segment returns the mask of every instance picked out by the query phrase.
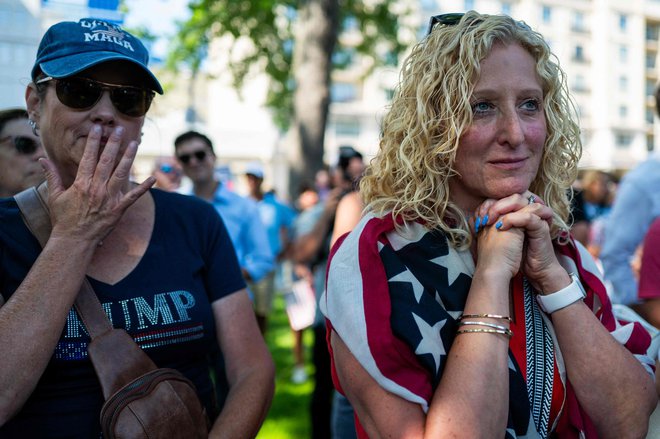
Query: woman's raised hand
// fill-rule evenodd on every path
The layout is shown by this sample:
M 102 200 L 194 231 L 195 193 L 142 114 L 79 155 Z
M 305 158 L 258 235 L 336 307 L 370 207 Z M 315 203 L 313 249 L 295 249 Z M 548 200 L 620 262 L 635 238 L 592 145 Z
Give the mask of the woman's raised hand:
M 41 163 L 45 170 L 49 191 L 48 201 L 53 229 L 51 237 L 75 237 L 82 240 L 89 240 L 94 246 L 111 232 L 126 210 L 156 182 L 152 176 L 137 186 L 131 187 L 129 180 L 131 167 L 137 152 L 137 141 L 130 141 L 122 152 L 122 143 L 123 127 L 117 127 L 112 131 L 105 145 L 101 148 L 102 128 L 95 124 L 90 130 L 82 157 L 79 164 L 76 177 L 72 185 L 68 187 L 64 187 L 59 171 L 53 163 L 46 159 L 41 159 Z

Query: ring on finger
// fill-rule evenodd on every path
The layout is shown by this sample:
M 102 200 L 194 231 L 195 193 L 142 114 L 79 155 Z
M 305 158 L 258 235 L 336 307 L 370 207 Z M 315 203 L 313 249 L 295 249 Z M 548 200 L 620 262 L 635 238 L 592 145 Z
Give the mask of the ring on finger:
M 528 204 L 532 204 L 536 202 L 537 197 L 536 196 L 532 194 L 527 198 L 528 202 Z

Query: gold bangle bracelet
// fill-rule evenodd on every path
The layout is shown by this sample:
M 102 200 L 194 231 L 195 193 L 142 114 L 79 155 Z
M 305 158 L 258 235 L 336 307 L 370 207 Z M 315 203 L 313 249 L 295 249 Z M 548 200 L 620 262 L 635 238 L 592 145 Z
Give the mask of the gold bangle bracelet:
M 459 317 L 459 321 L 460 320 L 467 318 L 489 318 L 496 319 L 505 320 L 509 322 L 513 322 L 511 318 L 507 316 L 492 314 L 464 314 Z
M 495 329 L 489 329 L 481 328 L 479 329 L 461 329 L 456 332 L 457 335 L 467 333 L 486 333 L 499 334 L 507 336 L 510 339 L 513 335 L 512 331 L 507 329 L 503 330 Z
M 488 322 L 476 321 L 462 321 L 457 324 L 460 326 L 464 326 L 473 325 L 489 327 L 495 329 L 501 330 L 503 331 L 510 330 L 510 329 L 504 326 L 503 326 Z

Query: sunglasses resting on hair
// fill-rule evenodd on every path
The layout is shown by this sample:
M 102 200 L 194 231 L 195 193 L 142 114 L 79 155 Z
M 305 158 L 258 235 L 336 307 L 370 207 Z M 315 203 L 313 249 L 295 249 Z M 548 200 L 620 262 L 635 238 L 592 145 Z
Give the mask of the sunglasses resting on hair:
M 56 79 L 49 76 L 36 81 L 36 85 L 50 81 L 54 81 L 57 96 L 61 103 L 71 108 L 82 110 L 91 108 L 98 102 L 106 89 L 110 94 L 110 99 L 117 110 L 128 117 L 140 117 L 145 115 L 149 108 L 155 94 L 152 90 L 131 86 L 110 84 L 86 78 L 75 77 Z
M 462 18 L 466 14 L 462 13 L 445 13 L 447 14 L 442 14 L 431 16 L 427 33 L 427 35 L 431 34 L 435 27 L 444 25 L 451 26 L 456 25 Z M 532 29 L 525 23 L 521 21 L 516 21 L 516 24 L 523 29 L 528 30 Z
M 12 140 L 13 145 L 17 152 L 24 155 L 30 155 L 34 153 L 39 147 L 38 142 L 34 139 L 29 137 L 21 136 L 13 136 L 9 135 L 0 139 L 0 143 L 4 143 L 8 140 Z
M 188 164 L 193 156 L 197 159 L 198 162 L 204 161 L 207 155 L 207 152 L 203 150 L 199 150 L 189 154 L 182 154 L 177 156 L 178 159 L 184 164 Z

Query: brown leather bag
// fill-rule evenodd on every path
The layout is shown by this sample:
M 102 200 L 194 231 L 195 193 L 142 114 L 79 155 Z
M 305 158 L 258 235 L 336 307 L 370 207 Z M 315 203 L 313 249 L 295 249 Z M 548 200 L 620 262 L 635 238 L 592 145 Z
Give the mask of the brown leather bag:
M 88 348 L 88 354 L 101 385 L 105 402 L 99 415 L 104 439 L 192 439 L 208 437 L 209 421 L 204 407 L 198 397 L 193 383 L 176 370 L 157 367 L 153 362 L 124 330 L 113 328 L 86 277 L 74 304 L 91 338 Z M 51 227 L 46 205 L 34 187 L 15 195 L 24 221 L 43 247 L 48 239 Z

